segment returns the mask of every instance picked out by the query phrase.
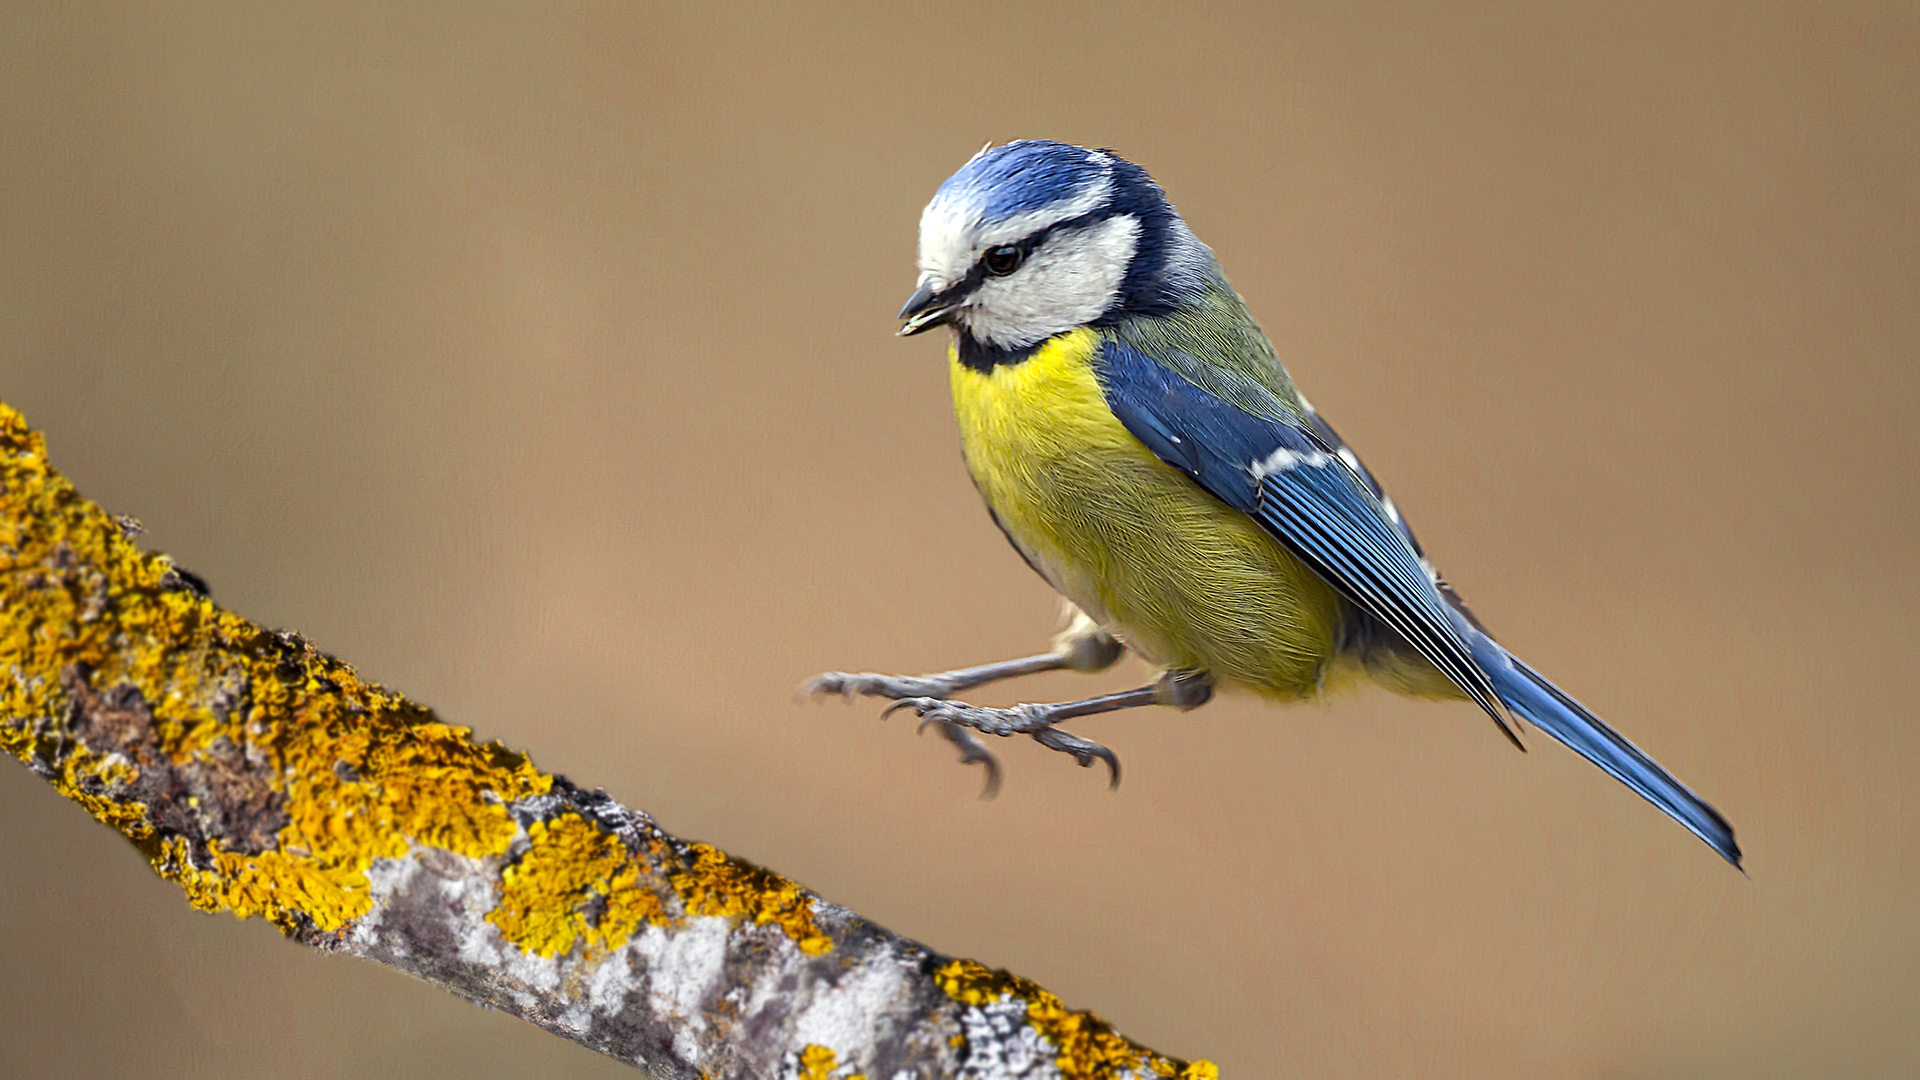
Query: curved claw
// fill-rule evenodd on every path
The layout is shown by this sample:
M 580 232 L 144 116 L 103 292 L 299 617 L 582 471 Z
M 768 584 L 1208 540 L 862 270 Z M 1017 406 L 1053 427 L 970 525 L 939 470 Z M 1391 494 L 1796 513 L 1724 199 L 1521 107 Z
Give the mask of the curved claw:
M 940 698 L 919 696 L 899 699 L 881 713 L 883 719 L 901 710 L 912 710 L 922 719 L 916 730 L 922 733 L 930 725 L 937 725 L 941 735 L 960 749 L 963 763 L 981 763 L 987 767 L 987 781 L 981 797 L 990 799 L 1000 786 L 1000 771 L 997 761 L 985 749 L 974 732 L 1004 737 L 1016 734 L 1029 734 L 1044 747 L 1072 755 L 1082 767 L 1089 767 L 1097 760 L 1105 763 L 1110 773 L 1110 789 L 1118 787 L 1121 769 L 1116 755 L 1105 746 L 1051 727 L 1057 706 L 1021 705 L 1008 709 L 987 708 Z
M 985 777 L 982 789 L 978 797 L 982 801 L 992 801 L 997 795 L 1002 783 L 1002 771 L 996 759 L 990 753 L 976 760 L 985 767 Z M 970 760 L 963 758 L 963 765 Z
M 932 719 L 927 717 L 928 710 L 940 704 L 940 699 L 928 697 L 907 697 L 896 701 L 885 709 L 880 715 L 880 719 L 886 719 L 896 712 L 905 709 L 911 709 L 924 719 Z
M 1109 790 L 1117 790 L 1120 780 L 1120 765 L 1116 755 L 1105 746 L 1054 728 L 1049 727 L 1032 733 L 1032 737 L 1042 745 L 1055 750 L 1071 754 L 1082 767 L 1090 767 L 1096 759 L 1105 762 L 1110 772 Z
M 901 708 L 913 708 L 923 716 L 916 728 L 916 734 L 922 734 L 930 726 L 936 727 L 940 735 L 959 749 L 962 764 L 981 764 L 985 769 L 985 778 L 980 797 L 984 801 L 994 798 L 1001 786 L 1003 773 L 997 759 L 970 731 L 937 715 L 926 715 L 932 708 L 945 703 L 932 698 L 901 700 L 883 712 L 882 718 Z
M 844 672 L 826 672 L 807 679 L 795 691 L 796 700 L 801 700 L 833 695 L 849 700 L 856 696 L 855 684 L 859 676 Z
M 979 763 L 985 770 L 984 784 L 979 797 L 983 801 L 993 799 L 1000 789 L 1002 778 L 1001 768 L 995 756 L 969 732 L 951 724 L 942 724 L 940 728 L 941 735 L 955 745 L 960 751 L 962 765 Z

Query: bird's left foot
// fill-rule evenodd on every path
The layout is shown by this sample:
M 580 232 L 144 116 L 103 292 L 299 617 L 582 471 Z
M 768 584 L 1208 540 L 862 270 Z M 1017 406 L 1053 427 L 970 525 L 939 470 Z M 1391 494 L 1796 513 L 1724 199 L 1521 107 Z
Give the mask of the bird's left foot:
M 1110 748 L 1055 728 L 1054 724 L 1082 712 L 1062 705 L 1022 704 L 1009 708 L 985 707 L 933 697 L 907 697 L 896 702 L 882 715 L 909 708 L 922 719 L 922 728 L 937 724 L 942 735 L 961 748 L 964 762 L 983 760 L 988 767 L 988 795 L 998 787 L 999 768 L 971 730 L 1002 737 L 1025 734 L 1049 749 L 1071 754 L 1082 767 L 1089 767 L 1097 760 L 1104 762 L 1110 771 L 1110 787 L 1117 787 L 1120 775 L 1119 761 Z

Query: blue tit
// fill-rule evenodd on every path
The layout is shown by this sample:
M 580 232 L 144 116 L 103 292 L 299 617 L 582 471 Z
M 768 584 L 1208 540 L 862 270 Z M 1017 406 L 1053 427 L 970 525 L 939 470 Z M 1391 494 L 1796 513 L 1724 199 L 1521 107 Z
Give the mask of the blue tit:
M 1277 702 L 1309 698 L 1362 679 L 1414 697 L 1471 700 L 1518 746 L 1517 721 L 1528 721 L 1654 803 L 1738 868 L 1741 854 L 1728 821 L 1657 763 L 1493 639 L 1434 568 L 1378 480 L 1300 393 L 1220 266 L 1145 171 L 1111 152 L 1035 139 L 984 149 L 940 186 L 920 218 L 918 286 L 900 313 L 902 336 L 949 326 L 951 384 L 966 465 L 993 519 L 1022 558 L 1074 607 L 1069 627 L 1043 655 L 922 676 L 828 673 L 808 684 L 813 692 L 891 697 L 945 735 L 997 785 L 1000 771 L 975 734 L 1026 735 L 1087 765 L 1103 760 L 1117 783 L 1118 761 L 1108 749 L 1057 726 L 1073 718 L 1152 704 L 1189 708 L 1207 702 L 1216 686 L 1240 687 Z M 1100 670 L 1126 648 L 1161 669 L 1151 685 L 1083 700 L 992 709 L 951 700 L 957 692 L 997 679 L 1052 669 Z

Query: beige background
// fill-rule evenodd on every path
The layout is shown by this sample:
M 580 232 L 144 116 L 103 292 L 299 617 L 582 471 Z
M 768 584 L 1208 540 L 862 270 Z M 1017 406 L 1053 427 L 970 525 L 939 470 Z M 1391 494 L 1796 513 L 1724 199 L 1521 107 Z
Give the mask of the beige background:
M 1913 684 L 1920 256 L 1920 23 L 1912 5 L 1596 8 L 1219 9 L 878 4 L 839 16 L 537 5 L 178 7 L 12 3 L 0 19 L 0 393 L 48 433 L 58 465 L 253 619 L 295 629 L 463 723 L 934 946 L 1026 973 L 1168 1053 L 1214 1057 L 1232 1077 L 1882 1077 L 1920 1059 L 1920 735 Z M 1283 711 L 1246 700 L 1082 722 L 1129 766 L 1120 793 L 1032 744 L 1004 745 L 1008 790 L 988 804 L 945 746 L 862 706 L 794 704 L 792 687 L 819 668 L 927 669 L 1025 652 L 1049 634 L 1054 603 L 981 513 L 957 457 L 940 342 L 891 340 L 923 200 L 981 142 L 1037 134 L 1114 147 L 1150 168 L 1221 257 L 1314 401 L 1369 458 L 1447 571 L 1509 643 L 1612 719 L 1731 816 L 1750 855 L 1748 880 L 1618 785 L 1541 737 L 1520 756 L 1472 709 L 1363 696 Z M 120 841 L 19 768 L 0 769 L 0 1071 L 16 1076 L 335 1077 L 625 1075 L 587 1052 L 382 969 L 302 952 L 263 925 L 195 914 Z M 1129 686 L 1133 669 L 1019 686 L 1026 698 Z

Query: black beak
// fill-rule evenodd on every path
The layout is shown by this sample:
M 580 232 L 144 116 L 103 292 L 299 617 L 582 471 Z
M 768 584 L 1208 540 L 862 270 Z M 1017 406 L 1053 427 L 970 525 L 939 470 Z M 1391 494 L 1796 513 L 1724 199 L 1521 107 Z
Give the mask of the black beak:
M 920 285 L 902 308 L 897 317 L 906 321 L 897 332 L 897 336 L 911 336 L 951 321 L 956 305 L 946 301 L 925 285 Z

